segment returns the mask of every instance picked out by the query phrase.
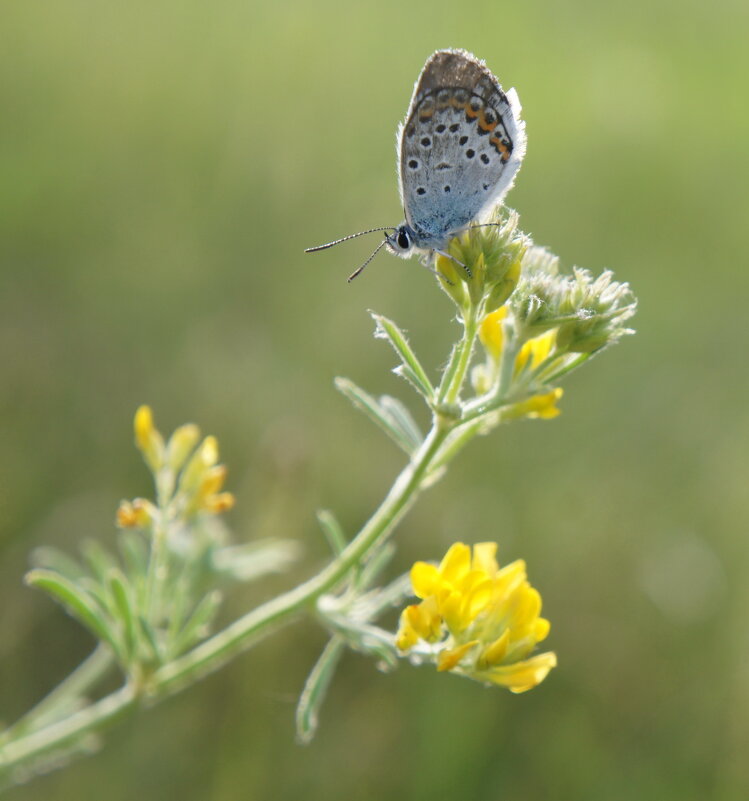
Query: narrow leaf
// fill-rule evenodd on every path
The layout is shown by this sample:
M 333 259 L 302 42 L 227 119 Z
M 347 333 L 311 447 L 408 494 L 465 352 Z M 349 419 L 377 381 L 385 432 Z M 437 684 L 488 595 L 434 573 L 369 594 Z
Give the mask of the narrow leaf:
M 376 593 L 371 609 L 371 615 L 375 617 L 388 607 L 401 605 L 407 599 L 413 597 L 413 589 L 410 574 L 406 573 L 390 582 L 388 585 L 379 589 Z
M 406 406 L 399 400 L 387 395 L 382 395 L 379 400 L 380 408 L 389 416 L 411 443 L 411 452 L 417 450 L 421 445 L 424 439 L 423 435 Z
M 398 423 L 389 413 L 382 409 L 377 400 L 348 379 L 340 378 L 335 379 L 335 387 L 350 400 L 355 407 L 362 411 L 377 425 L 403 450 L 410 456 L 413 451 L 412 440 L 400 427 Z
M 158 637 L 151 624 L 143 615 L 139 615 L 138 621 L 142 632 L 145 636 L 145 641 L 151 653 L 151 659 L 157 664 L 163 663 L 162 650 Z
M 107 579 L 102 585 L 95 579 L 89 576 L 85 576 L 76 584 L 80 589 L 86 593 L 91 602 L 97 604 L 101 613 L 107 618 L 117 617 L 117 610 L 115 601 L 110 592 Z
M 574 370 L 594 355 L 594 353 L 581 353 L 575 355 L 575 357 L 555 371 L 543 376 L 543 380 L 547 384 L 555 382 L 563 376 Z
M 397 665 L 398 655 L 393 635 L 376 626 L 360 621 L 337 617 L 330 620 L 351 649 L 375 657 L 379 659 L 378 667 L 385 670 L 392 669 Z
M 143 606 L 145 599 L 145 592 L 147 583 L 148 561 L 148 550 L 145 542 L 140 532 L 125 529 L 119 533 L 119 548 L 134 596 L 134 605 L 139 608 Z
M 308 744 L 313 738 L 318 726 L 319 712 L 336 669 L 345 648 L 345 643 L 341 636 L 335 635 L 329 641 L 308 677 L 300 697 L 296 712 L 296 728 L 298 741 L 302 744 Z
M 68 612 L 91 631 L 97 637 L 115 647 L 112 635 L 107 622 L 90 598 L 87 593 L 71 581 L 55 572 L 43 569 L 35 569 L 26 574 L 25 580 L 27 584 L 44 590 L 65 607 Z
M 297 541 L 284 539 L 267 538 L 235 546 L 227 546 L 213 550 L 211 554 L 212 568 L 218 572 L 238 581 L 252 581 L 271 573 L 282 573 L 300 557 L 301 547 Z
M 365 563 L 357 577 L 356 583 L 357 589 L 364 590 L 371 586 L 377 579 L 383 570 L 395 555 L 396 549 L 395 545 L 391 541 L 374 551 Z
M 209 634 L 209 627 L 217 612 L 223 598 L 222 594 L 218 591 L 213 591 L 204 596 L 198 604 L 175 640 L 171 655 L 173 659 Z
M 129 657 L 136 653 L 136 644 L 138 635 L 137 614 L 134 605 L 134 594 L 125 575 L 120 570 L 115 568 L 109 573 L 109 586 L 117 614 L 123 625 L 125 650 Z
M 347 544 L 346 537 L 338 521 L 330 510 L 318 510 L 317 515 L 317 519 L 321 527 L 331 549 L 336 556 L 341 554 Z
M 371 313 L 376 323 L 375 337 L 387 339 L 394 349 L 401 360 L 402 366 L 395 371 L 408 380 L 430 403 L 433 399 L 435 391 L 427 375 L 405 337 L 403 333 L 393 321 L 375 313 Z
M 34 549 L 31 555 L 31 564 L 36 568 L 51 570 L 74 582 L 87 574 L 78 561 L 59 550 L 53 547 L 46 546 L 42 546 Z
M 147 572 L 148 562 L 148 553 L 146 545 L 141 534 L 136 531 L 125 529 L 119 533 L 119 541 L 120 551 L 128 572 L 129 576 L 141 575 L 145 576 Z
M 81 552 L 93 575 L 103 583 L 107 581 L 108 575 L 110 570 L 116 568 L 116 562 L 113 556 L 95 540 L 88 540 L 83 543 L 81 547 Z

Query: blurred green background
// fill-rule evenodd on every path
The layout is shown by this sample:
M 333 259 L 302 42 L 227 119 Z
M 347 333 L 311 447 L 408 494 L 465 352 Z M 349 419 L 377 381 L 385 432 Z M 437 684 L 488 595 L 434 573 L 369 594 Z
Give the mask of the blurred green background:
M 289 628 L 198 686 L 108 733 L 102 753 L 10 792 L 19 801 L 50 799 L 405 799 L 742 799 L 749 797 L 749 558 L 747 292 L 749 6 L 744 0 L 597 2 L 287 2 L 29 2 L 4 4 L 0 26 L 0 443 L 0 718 L 15 719 L 59 680 L 91 649 L 91 639 L 42 595 L 21 586 L 30 549 L 45 543 L 72 550 L 83 536 L 114 542 L 113 512 L 119 499 L 148 492 L 147 476 L 132 445 L 131 418 L 138 403 L 149 402 L 164 431 L 190 419 L 218 436 L 238 503 L 229 520 L 239 539 L 276 535 L 300 538 L 306 553 L 299 570 L 230 601 L 227 616 L 311 573 L 326 555 L 313 510 L 330 506 L 351 531 L 373 510 L 402 463 L 399 453 L 333 390 L 333 375 L 348 375 L 366 388 L 410 400 L 408 387 L 388 372 L 395 362 L 387 346 L 371 339 L 370 307 L 399 321 L 426 363 L 437 369 L 458 329 L 449 303 L 420 266 L 381 255 L 352 286 L 344 280 L 376 243 L 375 237 L 307 258 L 302 248 L 366 227 L 400 222 L 393 141 L 423 61 L 439 46 L 475 51 L 522 99 L 530 148 L 508 202 L 521 213 L 521 226 L 571 265 L 613 269 L 641 298 L 633 336 L 569 379 L 559 420 L 514 425 L 472 445 L 444 481 L 426 495 L 401 527 L 396 572 L 417 558 L 438 558 L 452 540 L 498 539 L 503 562 L 523 556 L 544 599 L 560 666 L 539 689 L 520 697 L 408 665 L 387 677 L 361 656 L 346 657 L 324 710 L 321 732 L 307 749 L 293 744 L 293 703 L 325 637 L 312 626 Z

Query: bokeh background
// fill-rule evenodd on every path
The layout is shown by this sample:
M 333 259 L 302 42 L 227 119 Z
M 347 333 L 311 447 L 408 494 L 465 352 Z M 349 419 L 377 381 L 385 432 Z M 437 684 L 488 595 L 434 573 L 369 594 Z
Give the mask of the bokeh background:
M 472 445 L 443 482 L 425 496 L 400 529 L 396 573 L 416 558 L 438 558 L 451 541 L 497 538 L 504 561 L 523 556 L 544 599 L 560 666 L 540 688 L 520 697 L 406 665 L 387 677 L 357 654 L 346 657 L 327 701 L 318 738 L 306 749 L 293 744 L 295 698 L 325 639 L 314 626 L 289 628 L 194 688 L 110 731 L 101 753 L 10 792 L 19 801 L 86 799 L 420 799 L 746 799 L 749 795 L 749 559 L 747 291 L 749 5 L 743 0 L 633 0 L 629 3 L 565 2 L 380 3 L 138 0 L 125 3 L 28 1 L 3 5 L 0 29 L 0 610 L 0 717 L 12 721 L 88 654 L 91 639 L 44 597 L 21 584 L 30 549 L 45 543 L 72 550 L 83 536 L 114 543 L 113 513 L 119 499 L 148 492 L 147 477 L 132 446 L 131 418 L 138 403 L 151 403 L 163 430 L 191 419 L 219 438 L 239 503 L 229 520 L 238 540 L 271 535 L 298 537 L 306 554 L 297 571 L 230 599 L 227 616 L 311 573 L 326 555 L 313 510 L 330 506 L 353 531 L 377 504 L 402 462 L 399 453 L 334 391 L 332 377 L 346 374 L 368 389 L 410 399 L 408 387 L 389 373 L 394 356 L 372 336 L 371 307 L 406 327 L 424 362 L 437 369 L 457 331 L 449 302 L 419 265 L 381 255 L 352 286 L 344 280 L 376 243 L 363 240 L 308 257 L 302 248 L 366 227 L 400 222 L 393 140 L 424 59 L 438 47 L 461 46 L 484 58 L 506 87 L 517 86 L 527 122 L 529 152 L 508 202 L 520 212 L 522 227 L 572 265 L 612 270 L 640 296 L 637 333 L 568 380 L 560 419 L 514 425 Z

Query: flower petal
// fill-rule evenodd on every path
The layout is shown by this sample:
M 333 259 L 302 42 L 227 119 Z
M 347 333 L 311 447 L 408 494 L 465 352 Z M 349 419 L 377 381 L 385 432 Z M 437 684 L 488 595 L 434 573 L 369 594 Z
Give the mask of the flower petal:
M 437 666 L 437 670 L 441 672 L 451 670 L 457 666 L 466 653 L 478 644 L 478 641 L 474 640 L 455 648 L 443 651 L 439 655 Z
M 556 653 L 552 652 L 546 652 L 514 664 L 496 667 L 477 676 L 499 685 L 506 687 L 515 693 L 521 693 L 533 688 L 543 681 L 551 669 L 557 665 Z
M 472 566 L 473 570 L 483 570 L 488 576 L 492 577 L 498 572 L 498 565 L 496 560 L 497 544 L 493 542 L 476 543 L 473 547 L 473 559 Z
M 509 629 L 506 629 L 500 637 L 484 649 L 480 657 L 479 664 L 482 668 L 498 664 L 505 656 L 509 642 L 510 636 Z
M 424 562 L 416 562 L 411 569 L 410 576 L 413 589 L 416 596 L 423 599 L 435 593 L 440 585 L 441 579 L 437 569 L 434 565 Z
M 479 338 L 484 347 L 494 360 L 499 360 L 503 349 L 503 343 L 504 337 L 502 325 L 502 320 L 507 316 L 508 310 L 506 306 L 502 306 L 495 311 L 485 316 L 479 328 Z
M 439 572 L 444 580 L 449 582 L 454 585 L 458 583 L 470 571 L 471 561 L 470 547 L 463 543 L 458 542 L 453 544 L 446 553 L 439 567 Z

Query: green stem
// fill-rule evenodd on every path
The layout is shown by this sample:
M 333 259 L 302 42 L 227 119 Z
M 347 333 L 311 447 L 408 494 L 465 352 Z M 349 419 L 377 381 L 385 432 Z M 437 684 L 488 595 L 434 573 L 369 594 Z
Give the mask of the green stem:
M 115 662 L 110 647 L 102 643 L 64 680 L 36 705 L 12 726 L 2 733 L 1 742 L 15 740 L 48 724 L 55 718 L 67 713 L 73 705 L 80 704 L 83 696 L 105 676 Z
M 520 349 L 518 343 L 516 336 L 508 337 L 502 353 L 499 377 L 495 394 L 495 398 L 500 398 L 506 395 L 512 383 L 512 380 L 515 369 L 516 359 Z
M 471 358 L 478 330 L 476 309 L 472 305 L 464 316 L 464 331 L 461 340 L 453 351 L 440 383 L 438 399 L 442 403 L 453 404 L 457 402 Z
M 59 749 L 77 742 L 84 736 L 101 730 L 118 719 L 137 703 L 138 697 L 134 687 L 128 684 L 97 702 L 65 718 L 6 745 L 0 751 L 0 775 L 6 778 L 15 766 L 41 755 L 50 750 Z

